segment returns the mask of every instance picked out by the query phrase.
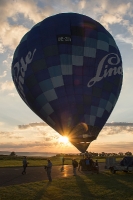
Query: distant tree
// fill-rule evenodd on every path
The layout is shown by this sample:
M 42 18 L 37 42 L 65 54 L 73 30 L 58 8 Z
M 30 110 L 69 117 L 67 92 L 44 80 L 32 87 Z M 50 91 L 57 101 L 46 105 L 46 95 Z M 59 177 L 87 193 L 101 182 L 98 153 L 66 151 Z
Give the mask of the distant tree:
M 125 153 L 126 156 L 131 156 L 132 154 L 132 153 L 128 151 L 128 152 Z
M 104 157 L 105 155 L 106 157 L 106 153 L 104 152 L 102 152 L 101 155 L 102 156 Z
M 10 155 L 11 156 L 16 156 L 16 153 L 15 152 L 11 152 Z
M 119 152 L 118 155 L 123 156 L 124 155 L 123 152 Z
M 98 156 L 98 153 L 92 152 L 91 155 L 95 157 Z

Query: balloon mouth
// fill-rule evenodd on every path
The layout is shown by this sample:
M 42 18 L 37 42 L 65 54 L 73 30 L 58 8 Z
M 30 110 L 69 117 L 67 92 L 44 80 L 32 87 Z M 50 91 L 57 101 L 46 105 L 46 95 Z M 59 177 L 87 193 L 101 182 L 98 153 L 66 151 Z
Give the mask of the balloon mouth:
M 85 123 L 81 123 L 77 124 L 69 133 L 68 136 L 71 141 L 84 142 L 90 142 L 96 139 L 97 136 L 99 132 L 99 129 L 96 130 L 96 127 L 94 127 L 90 126 Z
M 91 143 L 92 141 L 96 139 L 96 137 L 94 136 L 90 136 L 86 138 L 81 138 L 83 139 L 79 138 L 71 138 L 69 135 L 69 141 L 71 142 L 84 143 Z
M 98 134 L 101 131 L 95 127 L 90 126 L 85 123 L 80 123 L 76 125 L 67 135 L 67 136 L 69 139 L 69 140 L 80 152 L 85 153 L 85 152 L 89 146 L 92 141 L 96 139 Z
M 87 138 L 82 138 L 82 140 L 78 138 L 69 138 L 69 140 L 80 152 L 85 153 L 91 142 L 97 138 L 94 136 L 92 136 Z

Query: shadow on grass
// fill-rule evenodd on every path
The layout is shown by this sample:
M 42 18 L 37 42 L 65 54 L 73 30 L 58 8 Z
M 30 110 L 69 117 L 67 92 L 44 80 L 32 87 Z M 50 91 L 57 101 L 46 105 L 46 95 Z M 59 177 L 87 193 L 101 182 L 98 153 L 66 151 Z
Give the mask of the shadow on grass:
M 116 174 L 112 174 L 108 171 L 106 172 L 104 172 L 97 175 L 98 174 L 93 174 L 93 175 L 88 173 L 84 174 L 87 177 L 92 181 L 95 186 L 96 189 L 100 191 L 101 190 L 102 192 L 103 188 L 106 192 L 106 198 L 110 199 L 112 197 L 113 199 L 113 196 L 115 200 L 119 199 L 120 195 L 123 199 L 129 200 L 127 199 L 132 199 L 133 193 L 133 174 L 131 173 L 117 172 Z M 102 197 L 99 191 L 99 200 Z M 118 196 L 115 195 L 117 194 Z
M 116 174 L 112 174 L 108 171 L 106 171 L 99 174 L 92 174 L 89 172 L 84 173 L 80 173 L 79 172 L 77 176 L 71 176 L 64 178 L 60 178 L 54 179 L 52 183 L 49 183 L 47 180 L 34 183 L 29 183 L 23 186 L 20 185 L 15 188 L 18 194 L 18 188 L 23 191 L 28 191 L 27 195 L 29 195 L 27 199 L 38 200 L 44 199 L 47 200 L 80 200 L 108 200 L 113 200 L 111 199 L 118 200 L 123 200 L 121 199 L 132 200 L 133 198 L 133 173 L 131 173 L 117 172 Z M 5 192 L 6 188 L 5 189 L 4 187 L 3 192 Z M 17 200 L 17 196 L 13 199 Z M 13 179 L 15 179 L 21 176 L 18 176 Z M 14 188 L 13 186 L 13 192 L 14 190 L 15 186 Z M 7 200 L 8 198 L 3 198 Z M 12 180 L 7 180 L 10 181 Z M 7 190 L 8 192 L 8 187 Z M 24 197 L 20 198 L 21 199 Z
M 45 195 L 49 186 L 51 186 L 52 183 L 50 182 L 41 182 L 42 184 L 42 188 L 38 191 L 33 200 L 38 200 L 42 199 Z M 46 197 L 45 198 L 46 200 Z
M 99 174 L 88 172 L 81 172 L 81 175 L 76 178 L 77 182 L 78 186 L 79 184 L 80 193 L 81 191 L 82 200 L 90 198 L 91 200 L 94 199 L 106 199 L 111 200 L 109 199 L 122 200 L 120 199 L 132 200 L 133 192 L 133 173 L 130 173 L 118 172 L 115 174 L 111 174 L 108 170 L 107 172 L 103 172 Z M 86 178 L 83 177 L 85 176 Z
M 91 197 L 91 199 L 95 199 L 94 195 L 93 195 L 89 189 L 89 186 L 84 180 L 81 176 L 76 176 L 76 179 L 77 185 L 79 189 L 81 196 L 82 200 L 84 200 L 88 198 L 89 196 L 89 200 Z
M 132 192 L 133 195 L 133 173 L 117 172 L 116 174 L 112 174 L 109 172 L 105 172 L 101 175 L 103 175 L 103 179 L 106 180 L 105 177 L 109 179 L 107 180 L 111 182 L 109 183 L 111 183 L 115 182 L 115 184 L 118 188 L 119 187 L 126 189 L 128 191 L 130 191 L 131 188 Z M 112 184 L 108 185 L 110 186 Z

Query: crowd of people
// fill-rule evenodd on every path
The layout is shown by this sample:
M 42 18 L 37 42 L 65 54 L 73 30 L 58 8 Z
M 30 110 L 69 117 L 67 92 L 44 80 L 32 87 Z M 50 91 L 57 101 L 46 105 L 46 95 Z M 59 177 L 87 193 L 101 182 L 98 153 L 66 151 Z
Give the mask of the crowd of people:
M 91 157 L 87 156 L 86 157 L 82 159 L 81 159 L 78 163 L 76 159 L 72 159 L 73 175 L 76 176 L 77 174 L 77 170 L 80 171 L 91 171 L 92 174 L 95 173 L 99 174 L 99 167 L 97 159 L 95 162 L 94 162 Z M 45 171 L 46 171 L 49 182 L 52 182 L 51 172 L 52 168 L 52 163 L 49 158 L 48 160 L 47 158 L 47 165 L 44 166 Z M 26 174 L 26 169 L 28 165 L 27 159 L 24 155 L 23 162 L 23 169 L 22 173 L 23 175 Z M 62 169 L 64 169 L 65 159 L 63 156 L 62 161 Z
M 85 158 L 80 160 L 78 164 L 79 165 L 75 165 L 76 161 L 77 162 L 74 158 L 72 162 L 74 175 L 76 175 L 76 170 L 78 166 L 78 171 L 91 171 L 92 174 L 95 173 L 99 174 L 99 167 L 97 159 L 95 162 L 91 159 L 93 158 L 87 157 Z

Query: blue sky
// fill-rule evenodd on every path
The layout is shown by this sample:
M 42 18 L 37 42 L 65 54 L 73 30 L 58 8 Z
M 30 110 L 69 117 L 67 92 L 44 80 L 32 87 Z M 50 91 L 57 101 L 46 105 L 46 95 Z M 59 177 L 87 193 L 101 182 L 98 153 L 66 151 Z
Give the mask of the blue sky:
M 16 90 L 12 81 L 11 72 L 11 65 L 14 52 L 24 34 L 32 28 L 32 26 L 49 16 L 59 13 L 68 12 L 75 12 L 87 15 L 88 16 L 101 23 L 113 36 L 118 46 L 122 56 L 124 76 L 122 90 L 117 103 L 110 117 L 107 122 L 112 124 L 111 125 L 105 126 L 99 135 L 96 141 L 92 142 L 88 150 L 88 151 L 101 152 L 103 151 L 108 152 L 121 152 L 132 151 L 133 141 L 133 94 L 132 90 L 133 84 L 133 1 L 131 0 L 77 0 L 31 0 L 27 1 L 23 0 L 1 0 L 0 3 L 0 61 L 0 151 L 37 151 L 60 152 L 71 152 L 78 153 L 78 150 L 69 143 L 64 144 L 61 140 L 59 134 L 56 132 L 46 124 L 42 124 L 42 120 L 31 111 L 21 99 Z

